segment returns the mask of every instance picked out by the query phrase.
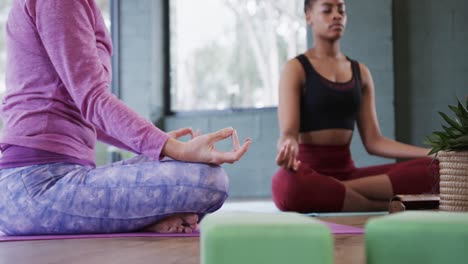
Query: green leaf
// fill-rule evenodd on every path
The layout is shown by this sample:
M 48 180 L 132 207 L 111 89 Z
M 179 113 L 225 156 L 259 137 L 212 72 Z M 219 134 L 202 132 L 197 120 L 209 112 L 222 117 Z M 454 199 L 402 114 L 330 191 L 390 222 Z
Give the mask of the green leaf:
M 433 147 L 433 144 L 430 142 L 426 140 L 422 143 L 425 145 Z
M 445 146 L 445 145 L 437 136 L 437 138 L 432 135 L 433 136 L 427 136 L 425 141 L 424 144 L 425 144 L 432 147 L 433 148 L 441 148 Z
M 443 128 L 447 134 L 454 138 L 455 138 L 461 135 L 461 134 L 458 130 L 444 126 L 443 124 L 442 126 Z
M 439 140 L 438 142 L 437 139 L 432 136 L 428 136 L 427 138 L 426 136 L 426 139 L 429 144 L 430 145 L 435 144 L 433 145 L 439 144 Z
M 451 140 L 445 133 L 441 132 L 434 132 L 434 134 L 438 136 L 443 145 L 447 145 L 450 144 L 450 140 Z
M 449 134 L 448 136 L 448 134 L 444 132 L 436 131 L 437 132 L 433 132 L 433 134 L 438 136 L 440 138 L 448 139 Z
M 449 109 L 457 115 L 457 117 L 462 116 L 463 116 L 463 114 L 462 110 L 455 106 L 449 105 L 448 104 Z
M 460 120 L 460 122 L 464 129 L 467 130 L 468 128 L 468 118 L 464 118 Z
M 459 118 L 460 122 L 464 127 L 468 127 L 468 109 L 464 107 L 464 106 L 457 98 L 457 106 L 458 112 L 457 117 Z M 453 112 L 453 109 L 452 110 Z
M 463 105 L 457 97 L 457 106 L 448 105 L 448 107 L 455 115 L 454 119 L 443 112 L 439 112 L 440 116 L 450 125 L 448 126 L 442 125 L 443 131 L 435 131 L 430 135 L 426 137 L 424 144 L 431 146 L 432 148 L 430 153 L 433 154 L 438 152 L 442 150 L 468 149 L 468 96 L 467 99 L 467 108 Z
M 461 125 L 457 122 L 453 120 L 444 113 L 443 112 L 439 112 L 439 113 L 447 123 L 451 125 L 454 128 L 463 133 L 465 133 L 468 131 L 465 131 Z
M 461 103 L 459 99 L 457 99 L 458 103 L 458 107 L 464 116 L 468 116 L 468 104 L 467 106 L 466 108 L 462 103 Z M 468 103 L 468 99 L 467 98 L 467 103 Z
M 468 135 L 464 135 L 466 136 L 459 137 L 455 139 L 453 139 L 453 142 L 457 144 L 466 144 L 464 145 L 468 146 Z
M 452 112 L 454 112 L 460 124 L 461 123 L 464 127 L 464 122 L 463 122 L 465 118 L 463 110 L 462 110 L 457 107 L 450 105 L 448 106 Z
M 434 148 L 427 154 L 430 155 L 437 153 L 443 149 L 441 148 L 435 147 L 437 148 Z
M 450 146 L 450 149 L 459 150 L 468 150 L 468 146 L 464 144 L 458 144 L 456 145 Z

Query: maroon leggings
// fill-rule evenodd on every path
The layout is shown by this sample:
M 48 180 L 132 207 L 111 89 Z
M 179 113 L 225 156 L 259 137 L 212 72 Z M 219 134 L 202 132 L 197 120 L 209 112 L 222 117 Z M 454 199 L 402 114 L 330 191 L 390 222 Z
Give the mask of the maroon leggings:
M 439 187 L 439 172 L 438 161 L 430 158 L 421 158 L 405 162 L 362 168 L 356 168 L 351 157 L 349 145 L 341 146 L 321 146 L 305 144 L 300 144 L 298 158 L 302 163 L 297 173 L 280 168 L 272 178 L 272 189 L 273 201 L 280 210 L 304 213 L 313 212 L 338 212 L 342 210 L 345 194 L 345 187 L 343 181 L 384 174 L 389 176 L 393 189 L 394 194 L 409 194 L 438 193 Z

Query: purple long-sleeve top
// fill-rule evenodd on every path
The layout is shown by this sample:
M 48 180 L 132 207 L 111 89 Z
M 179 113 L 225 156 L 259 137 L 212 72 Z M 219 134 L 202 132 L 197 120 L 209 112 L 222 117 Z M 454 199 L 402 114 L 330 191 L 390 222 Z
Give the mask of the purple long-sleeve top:
M 144 154 L 157 160 L 169 136 L 125 105 L 110 92 L 112 43 L 101 14 L 94 0 L 15 0 L 7 21 L 7 61 L 6 84 L 7 90 L 1 108 L 1 112 L 4 125 L 0 142 L 2 146 L 19 146 L 75 158 L 91 164 L 95 162 L 95 144 L 97 139 L 112 145 L 140 154 Z

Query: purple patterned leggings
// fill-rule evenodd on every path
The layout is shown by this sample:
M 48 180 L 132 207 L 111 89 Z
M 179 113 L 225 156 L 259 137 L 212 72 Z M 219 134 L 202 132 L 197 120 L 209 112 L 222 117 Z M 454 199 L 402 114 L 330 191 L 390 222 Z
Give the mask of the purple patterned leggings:
M 218 210 L 227 198 L 228 186 L 228 178 L 221 166 L 193 163 L 188 163 L 171 160 L 158 162 L 150 161 L 145 156 L 138 156 L 132 159 L 96 168 L 63 163 L 40 165 L 0 170 L 0 230 L 9 235 L 65 234 L 130 232 L 139 230 L 168 216 L 177 213 L 196 213 L 201 216 Z

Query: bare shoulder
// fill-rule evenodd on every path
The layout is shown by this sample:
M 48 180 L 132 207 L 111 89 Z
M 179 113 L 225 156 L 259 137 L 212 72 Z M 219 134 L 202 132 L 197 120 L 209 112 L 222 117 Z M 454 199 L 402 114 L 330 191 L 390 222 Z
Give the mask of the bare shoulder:
M 305 72 L 303 67 L 299 60 L 295 58 L 294 58 L 287 61 L 283 69 L 282 76 L 282 78 L 295 82 L 300 82 L 300 83 L 304 82 L 305 78 Z
M 297 58 L 294 58 L 287 61 L 284 67 L 284 71 L 292 71 L 297 73 L 301 73 L 304 74 L 304 70 L 301 63 L 300 62 Z
M 364 86 L 368 86 L 373 83 L 372 75 L 368 67 L 364 64 L 359 62 L 359 66 L 361 75 L 362 82 Z

